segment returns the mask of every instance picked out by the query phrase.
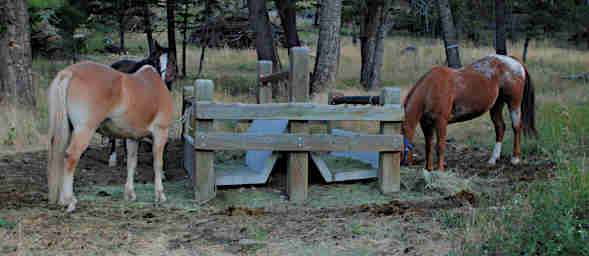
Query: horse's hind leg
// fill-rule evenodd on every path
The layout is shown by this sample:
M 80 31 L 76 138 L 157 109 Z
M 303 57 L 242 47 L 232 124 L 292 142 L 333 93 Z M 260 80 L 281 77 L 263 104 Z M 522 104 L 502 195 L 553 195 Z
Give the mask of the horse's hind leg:
M 163 203 L 166 199 L 162 183 L 162 175 L 163 155 L 166 142 L 167 142 L 168 130 L 167 128 L 157 128 L 156 126 L 153 138 L 154 138 L 153 145 L 153 150 L 155 181 L 155 203 Z
M 427 124 L 427 123 L 422 121 L 421 123 L 420 121 L 420 126 L 424 134 L 425 140 L 425 150 L 426 162 L 425 167 L 427 170 L 432 171 L 433 169 L 433 149 L 434 151 L 433 144 L 434 130 L 432 126 Z
M 521 121 L 521 112 L 520 101 L 515 104 L 513 102 L 509 104 L 510 115 L 512 122 L 512 126 L 514 133 L 514 144 L 513 155 L 511 159 L 511 164 L 515 165 L 519 165 L 521 161 L 521 155 L 520 142 L 522 122 Z
M 502 142 L 504 136 L 505 126 L 502 113 L 504 103 L 498 99 L 494 106 L 491 108 L 490 113 L 491 119 L 494 125 L 496 137 L 496 143 L 494 147 L 493 152 L 488 162 L 489 166 L 494 166 L 498 158 L 500 158 Z
M 59 202 L 63 205 L 67 206 L 67 212 L 75 211 L 75 206 L 77 201 L 73 193 L 73 178 L 76 167 L 81 155 L 86 149 L 88 147 L 89 141 L 94 131 L 86 127 L 75 127 L 72 135 L 70 144 L 66 150 L 65 163 L 65 169 L 66 171 L 63 178 L 63 186 L 62 191 Z
M 111 143 L 109 158 L 109 167 L 115 167 L 117 164 L 117 160 L 116 143 L 116 139 L 114 138 L 110 138 L 110 145 Z
M 137 161 L 138 141 L 130 139 L 126 139 L 127 159 L 127 181 L 125 185 L 125 189 L 124 196 L 125 200 L 129 200 L 134 201 L 136 197 L 134 190 L 134 175 L 137 165 Z
M 437 147 L 438 167 L 440 172 L 443 172 L 445 170 L 444 163 L 445 150 L 446 146 L 447 126 L 447 121 L 443 119 L 438 119 L 436 122 L 435 126 L 437 138 Z

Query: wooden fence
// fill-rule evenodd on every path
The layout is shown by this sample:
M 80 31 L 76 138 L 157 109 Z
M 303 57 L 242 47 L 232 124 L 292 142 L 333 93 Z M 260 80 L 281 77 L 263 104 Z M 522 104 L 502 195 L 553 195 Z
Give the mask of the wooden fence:
M 298 201 L 307 199 L 308 193 L 309 152 L 349 151 L 362 151 L 379 152 L 378 189 L 385 194 L 400 191 L 400 152 L 402 148 L 402 136 L 398 133 L 403 114 L 400 104 L 400 90 L 396 88 L 382 88 L 378 106 L 361 106 L 314 104 L 309 104 L 309 49 L 302 47 L 291 48 L 289 79 L 289 103 L 269 104 L 268 96 L 261 87 L 259 94 L 261 104 L 221 104 L 213 101 L 214 84 L 209 80 L 197 80 L 194 90 L 194 99 L 190 122 L 193 129 L 194 163 L 194 173 L 193 178 L 195 199 L 202 202 L 214 198 L 216 194 L 214 155 L 214 150 L 266 150 L 277 151 L 287 154 L 287 184 L 286 191 L 290 200 Z M 288 133 L 282 134 L 239 133 L 214 132 L 212 128 L 214 119 L 245 120 L 289 120 Z M 380 121 L 380 134 L 366 134 L 350 136 L 326 134 L 311 134 L 307 123 L 311 120 L 323 120 Z

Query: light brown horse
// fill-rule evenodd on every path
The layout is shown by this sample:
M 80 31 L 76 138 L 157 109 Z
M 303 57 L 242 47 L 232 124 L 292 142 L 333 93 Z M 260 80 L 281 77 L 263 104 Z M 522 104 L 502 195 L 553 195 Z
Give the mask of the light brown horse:
M 172 72 L 165 72 L 171 64 L 167 60 L 167 55 L 162 55 L 154 66 L 146 65 L 133 74 L 124 74 L 105 65 L 89 62 L 85 62 L 72 65 L 59 72 L 52 82 L 49 91 L 50 140 L 48 166 L 49 202 L 67 206 L 67 211 L 73 211 L 77 201 L 73 193 L 73 178 L 75 169 L 81 155 L 88 145 L 90 139 L 96 131 L 107 136 L 127 139 L 127 179 L 124 196 L 126 200 L 135 200 L 133 178 L 137 163 L 137 140 L 142 137 L 153 136 L 154 171 L 155 175 L 155 202 L 160 203 L 166 200 L 161 179 L 163 150 L 167 140 L 169 126 L 172 120 L 172 98 L 163 80 L 173 79 Z
M 470 120 L 480 116 L 489 111 L 495 128 L 496 142 L 493 152 L 488 162 L 490 166 L 494 165 L 500 156 L 505 127 L 502 112 L 505 103 L 509 108 L 514 134 L 514 148 L 511 163 L 516 166 L 521 163 L 520 140 L 520 134 L 522 130 L 527 135 L 537 135 L 535 127 L 535 100 L 534 89 L 527 69 L 517 57 L 509 57 L 501 55 L 489 55 L 469 65 L 457 70 L 444 67 L 435 67 L 421 78 L 409 92 L 404 102 L 405 114 L 405 119 L 402 126 L 402 132 L 405 138 L 405 148 L 403 152 L 403 162 L 411 162 L 412 155 L 411 146 L 416 126 L 419 122 L 425 137 L 426 170 L 433 170 L 433 143 L 434 131 L 437 136 L 437 153 L 439 170 L 443 172 L 447 129 L 448 124 Z

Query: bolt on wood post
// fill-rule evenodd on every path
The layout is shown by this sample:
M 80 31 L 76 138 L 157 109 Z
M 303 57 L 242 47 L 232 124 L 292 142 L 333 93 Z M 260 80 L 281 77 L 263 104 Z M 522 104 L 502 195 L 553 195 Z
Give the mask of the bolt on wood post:
M 216 177 L 214 167 L 214 151 L 195 149 L 194 168 L 193 182 L 194 186 L 194 197 L 197 202 L 203 203 L 212 199 L 216 196 Z M 195 101 L 213 101 L 213 96 L 214 86 L 212 80 L 198 80 L 195 82 L 194 95 Z M 213 120 L 194 119 L 194 143 L 196 144 L 203 143 L 201 138 L 197 137 L 197 132 L 208 132 L 213 130 Z
M 289 102 L 309 102 L 309 74 L 308 70 L 309 56 L 309 49 L 305 47 L 293 47 L 290 54 L 289 97 Z M 287 183 L 287 194 L 292 201 L 302 201 L 307 199 L 308 193 L 308 174 L 309 152 L 288 152 Z M 306 121 L 289 121 L 289 133 L 305 135 L 309 133 L 309 128 Z M 301 145 L 305 142 L 300 140 Z
M 328 92 L 328 104 L 331 105 L 334 97 L 340 97 L 344 96 L 344 91 L 342 90 L 333 90 Z M 327 132 L 328 134 L 332 134 L 332 130 L 336 128 L 339 124 L 339 121 L 334 120 L 331 120 L 327 121 Z
M 258 104 L 266 104 L 272 102 L 272 85 L 269 83 L 264 83 L 260 82 L 260 78 L 264 76 L 268 75 L 272 73 L 272 61 L 262 60 L 257 62 L 257 74 L 258 72 L 257 81 L 257 100 Z
M 382 194 L 388 194 L 400 191 L 400 152 L 380 152 L 379 155 L 378 183 L 378 187 Z M 380 101 L 380 105 L 384 106 L 391 104 L 400 104 L 400 88 L 396 87 L 394 88 L 384 88 L 381 90 Z M 380 121 L 380 134 L 399 134 L 401 123 L 399 122 L 390 122 Z

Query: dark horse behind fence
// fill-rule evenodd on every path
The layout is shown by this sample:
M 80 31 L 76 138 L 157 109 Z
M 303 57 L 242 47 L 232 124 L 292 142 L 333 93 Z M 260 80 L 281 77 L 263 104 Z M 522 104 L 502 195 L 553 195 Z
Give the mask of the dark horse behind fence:
M 156 40 L 154 44 L 153 50 L 147 58 L 140 61 L 125 60 L 121 60 L 116 62 L 111 65 L 111 67 L 121 72 L 125 73 L 130 74 L 134 73 L 139 70 L 142 66 L 147 65 L 156 66 L 164 60 L 161 56 L 167 56 L 168 52 L 168 48 L 161 47 Z M 109 157 L 109 166 L 112 167 L 116 166 L 117 162 L 116 143 L 116 138 L 110 138 L 109 142 L 110 146 Z M 175 70 L 172 69 L 176 66 L 172 64 L 169 70 L 163 70 L 162 77 L 168 77 L 165 81 L 166 86 L 170 92 L 171 90 L 171 84 L 175 77 Z M 165 61 L 167 61 L 166 57 Z
M 421 78 L 410 90 L 404 102 L 405 118 L 402 127 L 404 137 L 403 163 L 411 162 L 412 154 L 412 143 L 415 128 L 419 122 L 425 138 L 426 169 L 433 170 L 434 132 L 437 136 L 437 153 L 439 170 L 444 171 L 444 158 L 447 128 L 448 124 L 470 120 L 480 116 L 489 111 L 495 128 L 496 142 L 494 149 L 488 162 L 490 166 L 494 165 L 500 156 L 505 127 L 502 112 L 504 105 L 508 105 L 514 133 L 514 148 L 511 163 L 516 166 L 521 163 L 520 140 L 520 133 L 536 136 L 535 121 L 535 96 L 531 78 L 526 68 L 518 58 L 492 54 L 476 61 L 469 65 L 457 70 L 444 67 L 435 67 Z

